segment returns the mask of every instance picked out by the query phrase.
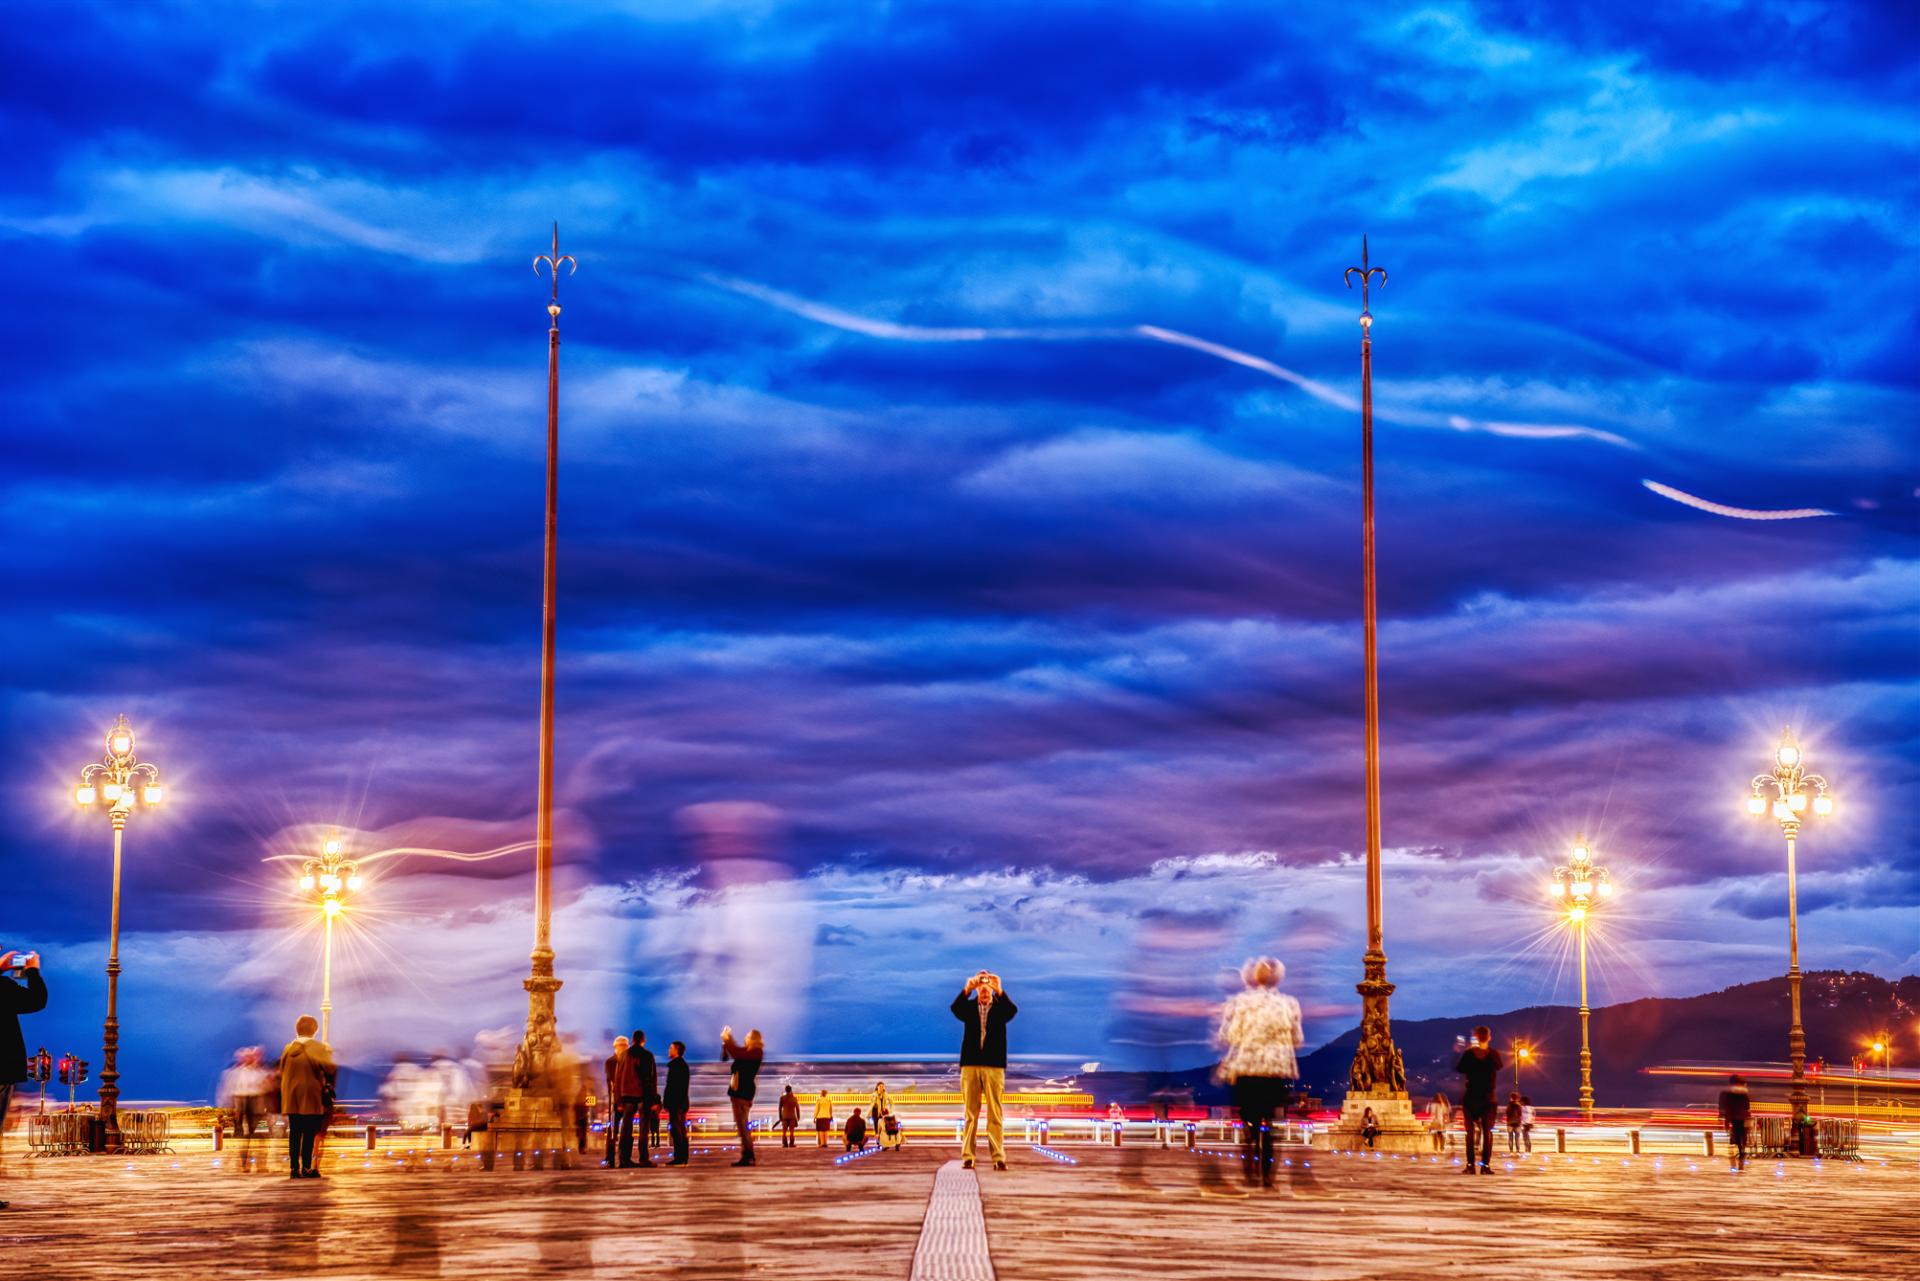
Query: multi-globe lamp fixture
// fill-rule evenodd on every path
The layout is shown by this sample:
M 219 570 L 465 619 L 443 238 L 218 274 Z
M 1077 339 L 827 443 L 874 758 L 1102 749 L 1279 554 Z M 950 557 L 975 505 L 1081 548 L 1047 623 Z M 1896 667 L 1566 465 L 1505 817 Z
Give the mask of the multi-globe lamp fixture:
M 1801 824 L 1810 816 L 1829 817 L 1835 805 L 1824 777 L 1806 772 L 1804 754 L 1788 726 L 1777 745 L 1771 770 L 1753 777 L 1746 805 L 1749 814 L 1763 819 L 1770 817 L 1778 823 L 1786 840 L 1787 854 L 1789 926 L 1789 982 L 1791 1013 L 1789 1040 L 1792 1082 L 1789 1099 L 1796 1126 L 1808 1116 L 1809 1104 L 1805 1078 L 1806 1048 L 1801 1013 L 1801 973 L 1798 961 L 1796 844 Z
M 322 915 L 323 937 L 323 964 L 320 1038 L 324 1042 L 330 1041 L 331 987 L 331 959 L 336 919 L 346 910 L 346 895 L 358 891 L 363 884 L 355 863 L 344 855 L 343 841 L 335 833 L 323 841 L 320 855 L 303 860 L 298 888 L 310 896 Z
M 117 982 L 121 969 L 118 954 L 123 833 L 128 818 L 137 806 L 150 808 L 162 804 L 166 796 L 155 765 L 137 760 L 135 734 L 123 713 L 107 733 L 103 760 L 85 765 L 73 794 L 76 805 L 84 809 L 105 808 L 111 821 L 113 850 L 107 1000 L 103 1032 L 103 1051 L 98 1094 L 105 1151 L 121 1151 L 121 1136 L 117 1107 L 119 1095 L 117 1061 L 119 1026 L 117 1016 Z
M 1579 835 L 1572 847 L 1568 864 L 1555 869 L 1553 891 L 1562 904 L 1566 918 L 1577 933 L 1580 995 L 1579 1013 L 1581 1034 L 1579 1104 L 1583 1120 L 1591 1121 L 1594 1113 L 1594 1095 L 1592 1085 L 1592 1058 L 1589 1033 L 1590 1011 L 1588 996 L 1587 933 L 1590 918 L 1599 901 L 1612 895 L 1612 886 L 1607 870 L 1594 864 L 1593 851 L 1583 835 Z

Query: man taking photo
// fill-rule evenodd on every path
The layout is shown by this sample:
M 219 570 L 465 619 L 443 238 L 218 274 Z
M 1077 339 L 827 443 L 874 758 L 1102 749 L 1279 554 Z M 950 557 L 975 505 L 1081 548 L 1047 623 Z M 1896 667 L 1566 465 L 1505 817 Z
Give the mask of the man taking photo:
M 46 1006 L 48 995 L 41 973 L 39 953 L 29 952 L 23 956 L 14 950 L 0 954 L 0 1141 L 4 1140 L 6 1119 L 15 1086 L 27 1079 L 25 1043 L 18 1016 L 40 1012 Z M 0 1199 L 0 1210 L 6 1209 L 9 1203 Z M 17 971 L 25 982 L 14 980 Z

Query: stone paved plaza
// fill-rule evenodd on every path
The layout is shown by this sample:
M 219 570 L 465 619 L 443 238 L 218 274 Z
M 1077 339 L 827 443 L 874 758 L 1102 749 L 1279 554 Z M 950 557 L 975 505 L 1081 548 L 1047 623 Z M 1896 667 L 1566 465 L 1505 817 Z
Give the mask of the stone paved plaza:
M 1237 1161 L 1218 1154 L 1138 1148 L 1013 1148 L 1009 1172 L 977 1171 L 992 1272 L 914 1268 L 936 1175 L 953 1151 L 927 1144 L 836 1164 L 830 1151 L 766 1148 L 756 1169 L 729 1169 L 730 1150 L 705 1149 L 689 1170 L 480 1171 L 471 1156 L 435 1151 L 365 1154 L 339 1145 L 322 1180 L 292 1183 L 274 1168 L 248 1173 L 234 1150 L 156 1158 L 10 1161 L 0 1239 L 6 1277 L 70 1278 L 579 1276 L 583 1277 L 1002 1278 L 1396 1278 L 1453 1271 L 1474 1260 L 1505 1276 L 1651 1279 L 1899 1277 L 1920 1269 L 1912 1216 L 1920 1173 L 1913 1161 L 1757 1163 L 1739 1177 L 1704 1157 L 1530 1156 L 1491 1177 L 1462 1178 L 1451 1163 L 1290 1151 L 1286 1187 L 1248 1194 Z

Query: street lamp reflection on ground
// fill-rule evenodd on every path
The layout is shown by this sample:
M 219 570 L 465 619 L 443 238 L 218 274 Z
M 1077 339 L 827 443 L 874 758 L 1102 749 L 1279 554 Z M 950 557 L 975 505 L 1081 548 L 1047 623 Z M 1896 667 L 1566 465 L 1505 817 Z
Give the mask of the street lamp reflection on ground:
M 1787 726 L 1775 751 L 1772 771 L 1754 776 L 1747 804 L 1749 814 L 1762 818 L 1770 816 L 1780 824 L 1787 845 L 1789 929 L 1789 978 L 1791 1017 L 1789 1040 L 1792 1084 L 1789 1099 L 1795 1126 L 1808 1115 L 1808 1098 L 1805 1081 L 1805 1039 L 1801 1014 L 1801 973 L 1798 961 L 1796 841 L 1800 825 L 1809 815 L 1829 816 L 1835 806 L 1824 777 L 1804 772 L 1804 755 Z
M 1583 1120 L 1592 1121 L 1594 1113 L 1594 1098 L 1591 1073 L 1592 1059 L 1589 1034 L 1590 1010 L 1588 995 L 1587 934 L 1589 919 L 1599 900 L 1610 896 L 1612 889 L 1607 870 L 1593 863 L 1591 849 L 1583 836 L 1577 836 L 1571 852 L 1569 864 L 1555 869 L 1554 892 L 1562 902 L 1566 917 L 1576 930 L 1578 943 L 1580 997 L 1579 1012 L 1581 1035 L 1579 1105 Z
M 153 808 L 165 800 L 156 765 L 135 759 L 135 736 L 123 713 L 106 735 L 106 751 L 102 761 L 84 766 L 74 793 L 75 803 L 83 808 L 105 808 L 111 820 L 113 851 L 107 1004 L 103 1033 L 103 1053 L 98 1094 L 103 1130 L 103 1146 L 108 1153 L 121 1151 L 121 1138 L 117 1111 L 118 1089 L 117 1052 L 119 1025 L 117 1017 L 117 982 L 121 969 L 118 952 L 123 831 L 128 817 L 138 805 Z
M 304 859 L 298 884 L 301 891 L 311 895 L 323 918 L 323 983 L 320 1020 L 321 1025 L 320 1040 L 330 1044 L 331 982 L 331 959 L 336 918 L 345 911 L 347 894 L 358 891 L 362 883 L 355 863 L 344 855 L 342 841 L 336 833 L 324 840 L 320 856 Z

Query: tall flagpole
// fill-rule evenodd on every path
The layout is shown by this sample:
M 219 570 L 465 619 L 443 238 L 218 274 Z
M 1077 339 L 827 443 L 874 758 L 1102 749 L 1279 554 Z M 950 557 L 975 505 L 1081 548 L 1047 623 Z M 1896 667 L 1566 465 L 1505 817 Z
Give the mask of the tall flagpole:
M 1371 378 L 1371 341 L 1370 284 L 1375 274 L 1386 284 L 1386 270 L 1371 266 L 1367 241 L 1363 235 L 1362 265 L 1346 269 L 1343 278 L 1350 289 L 1355 275 L 1360 277 L 1364 299 L 1361 315 L 1362 426 L 1363 626 L 1367 942 L 1363 960 L 1363 980 L 1356 987 L 1363 1000 L 1360 1040 L 1350 1072 L 1350 1103 L 1357 1097 L 1372 1102 L 1378 1119 L 1390 1130 L 1398 1108 L 1380 1106 L 1381 1101 L 1405 1100 L 1405 1074 L 1402 1058 L 1391 1038 L 1388 1000 L 1395 987 L 1387 978 L 1383 936 L 1381 865 L 1381 809 L 1374 484 Z
M 547 438 L 541 688 L 539 717 L 534 945 L 530 955 L 531 973 L 524 986 L 529 995 L 527 1031 L 513 1070 L 516 1085 L 524 1088 L 545 1078 L 557 1047 L 555 994 L 562 984 L 554 975 L 554 955 L 551 944 L 553 765 L 557 583 L 558 379 L 560 337 L 558 321 L 561 309 L 557 296 L 560 266 L 578 270 L 574 256 L 560 254 L 556 221 L 550 254 L 533 259 L 536 275 L 544 263 L 552 279 L 550 301 Z

